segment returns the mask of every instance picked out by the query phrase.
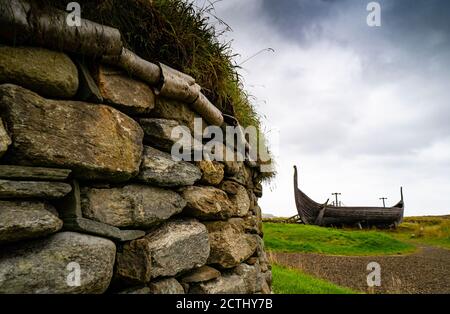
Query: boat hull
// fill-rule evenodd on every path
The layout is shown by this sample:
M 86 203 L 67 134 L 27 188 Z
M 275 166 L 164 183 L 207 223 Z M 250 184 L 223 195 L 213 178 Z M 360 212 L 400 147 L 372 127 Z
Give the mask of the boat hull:
M 401 200 L 395 205 L 391 207 L 343 207 L 329 206 L 328 201 L 323 204 L 318 203 L 314 201 L 298 188 L 297 168 L 294 165 L 294 187 L 296 207 L 300 218 L 303 223 L 327 226 L 337 226 L 354 225 L 370 227 L 372 226 L 381 227 L 395 227 L 400 224 L 403 218 L 404 208 L 403 193 L 401 188 Z
M 348 207 L 327 207 L 321 224 L 326 226 L 335 225 L 351 225 L 360 224 L 363 226 L 388 226 L 398 224 L 401 222 L 403 214 L 403 208 L 396 208 L 392 207 L 388 208 L 380 208 L 372 207 L 374 208 Z

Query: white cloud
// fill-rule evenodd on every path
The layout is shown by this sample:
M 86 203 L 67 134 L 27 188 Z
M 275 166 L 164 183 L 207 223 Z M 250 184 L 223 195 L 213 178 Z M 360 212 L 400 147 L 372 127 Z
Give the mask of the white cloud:
M 283 21 L 282 32 L 269 12 L 263 11 L 262 0 L 226 0 L 215 4 L 217 13 L 233 30 L 224 40 L 232 39 L 235 52 L 241 54 L 240 62 L 259 51 L 270 46 L 276 53 L 264 52 L 243 64 L 242 74 L 245 79 L 246 87 L 257 99 L 258 110 L 266 117 L 265 126 L 275 134 L 280 131 L 280 147 L 277 161 L 279 173 L 274 183 L 266 188 L 261 203 L 264 212 L 284 216 L 295 215 L 292 181 L 292 164 L 300 165 L 300 184 L 313 199 L 323 202 L 336 190 L 343 193 L 342 200 L 347 205 L 380 205 L 379 197 L 388 196 L 388 203 L 398 202 L 400 185 L 405 186 L 406 215 L 448 214 L 450 201 L 450 123 L 449 95 L 450 77 L 445 56 L 449 51 L 439 53 L 420 42 L 411 42 L 423 35 L 415 31 L 411 35 L 388 11 L 386 25 L 400 25 L 397 29 L 368 30 L 365 21 L 364 7 L 348 5 L 351 1 L 335 7 L 334 13 L 319 14 L 324 6 L 314 6 L 314 22 L 298 26 L 294 12 L 288 12 L 293 22 Z M 449 33 L 438 29 L 425 41 L 434 46 L 448 44 Z M 296 32 L 301 33 L 301 39 L 296 40 Z M 385 10 L 393 8 L 386 5 Z

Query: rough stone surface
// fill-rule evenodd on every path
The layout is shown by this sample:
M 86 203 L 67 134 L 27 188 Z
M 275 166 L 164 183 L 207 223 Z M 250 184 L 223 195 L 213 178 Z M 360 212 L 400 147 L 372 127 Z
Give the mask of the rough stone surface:
M 173 276 L 183 271 L 189 270 L 193 268 L 203 266 L 206 262 L 209 255 L 210 249 L 207 231 L 204 225 L 195 220 L 177 220 L 168 222 L 161 227 L 150 233 L 146 237 L 149 250 L 152 252 L 152 277 L 165 276 Z
M 236 174 L 239 170 L 243 162 L 239 160 L 237 154 L 229 147 L 221 142 L 212 142 L 212 153 L 215 160 L 220 162 L 224 164 L 224 174 L 227 176 L 232 176 Z
M 262 272 L 266 272 L 269 268 L 270 265 L 269 260 L 265 251 L 264 242 L 262 238 L 258 235 L 252 235 L 256 243 L 256 255 L 258 256 L 261 269 Z
M 16 47 L 0 46 L 0 84 L 7 83 L 11 83 L 20 85 L 50 98 L 68 98 L 72 97 L 76 94 L 78 87 L 78 73 L 77 68 L 68 56 L 62 53 L 41 48 L 33 47 Z
M 262 213 L 261 209 L 259 205 L 255 205 L 252 210 L 252 214 L 245 217 L 244 218 L 244 223 L 246 230 L 250 233 L 254 233 L 258 234 L 262 236 L 263 234 Z
M 236 182 L 248 188 L 253 188 L 252 177 L 252 172 L 251 168 L 247 167 L 243 162 L 237 162 L 238 166 L 238 170 L 235 174 L 226 176 L 228 180 L 231 180 Z
M 223 268 L 230 268 L 238 265 L 250 257 L 255 252 L 257 244 L 255 238 L 251 235 L 244 233 L 244 229 L 242 219 L 234 219 L 231 221 L 226 221 L 204 222 L 208 230 L 211 250 L 208 260 L 208 264 L 216 264 Z
M 144 284 L 149 282 L 151 278 L 152 257 L 150 251 L 146 249 L 146 242 L 142 241 L 139 240 L 131 241 L 118 250 L 116 258 L 116 262 L 114 276 L 114 282 L 129 284 Z
M 62 228 L 63 222 L 51 212 L 55 209 L 50 207 L 52 206 L 42 202 L 8 201 L 0 201 L 0 243 L 10 242 L 27 239 L 35 238 L 45 236 L 57 232 Z
M 272 272 L 269 270 L 264 273 L 265 279 L 267 283 L 269 286 L 272 285 L 273 278 L 272 277 Z
M 203 220 L 207 220 L 226 219 L 237 214 L 237 207 L 229 199 L 225 192 L 216 188 L 209 186 L 193 186 L 182 189 L 182 194 L 187 203 L 185 211 L 187 214 Z
M 243 162 L 231 160 L 225 160 L 223 161 L 224 165 L 224 169 L 225 175 L 229 177 L 234 175 L 238 172 L 240 168 L 240 164 Z
M 32 181 L 18 181 L 6 180 L 0 179 L 0 198 L 35 198 L 54 199 L 61 198 L 68 194 L 72 190 L 70 184 L 58 182 Z
M 107 189 L 83 187 L 81 190 L 81 205 L 83 216 L 98 221 L 117 227 L 124 228 L 129 228 L 146 229 L 159 223 L 182 211 L 186 203 L 180 195 L 173 191 L 145 185 L 136 184 L 132 184 L 121 187 Z
M 116 249 L 113 241 L 97 237 L 70 232 L 61 232 L 44 239 L 35 240 L 3 247 L 0 253 L 0 293 L 102 293 L 106 291 L 112 275 Z M 71 286 L 67 284 L 68 275 L 75 269 L 70 267 L 71 261 L 79 264 L 81 271 L 81 286 Z
M 265 276 L 261 274 L 259 264 L 249 265 L 244 263 L 239 265 L 233 270 L 235 274 L 241 277 L 244 282 L 245 288 L 245 293 L 250 294 L 261 291 L 263 281 L 265 281 Z
M 155 118 L 168 119 L 176 120 L 180 124 L 185 125 L 189 128 L 192 133 L 194 132 L 194 125 L 195 119 L 200 119 L 199 122 L 202 121 L 202 132 L 206 124 L 198 114 L 191 110 L 190 106 L 188 104 L 175 100 L 157 96 L 155 100 L 155 106 L 150 115 Z
M 255 214 L 256 214 L 254 210 L 255 206 L 258 205 L 258 199 L 252 190 L 248 189 L 250 190 L 247 190 L 249 195 L 250 201 L 250 211 L 251 211 Z
M 258 262 L 258 258 L 253 256 L 248 259 L 246 261 L 247 264 L 252 265 L 256 264 Z
M 118 69 L 101 65 L 99 68 L 97 74 L 97 83 L 102 96 L 105 101 L 114 105 L 119 109 L 131 114 L 144 114 L 150 112 L 153 108 L 155 104 L 155 97 L 153 92 L 148 85 L 140 81 L 133 79 Z
M 6 130 L 1 118 L 0 119 L 0 158 L 2 157 L 7 150 L 10 144 L 12 143 L 10 138 Z
M 257 176 L 259 165 L 237 158 L 237 153 L 222 143 L 214 146 L 193 137 L 193 131 L 205 131 L 206 124 L 189 104 L 166 99 L 161 94 L 156 96 L 149 86 L 115 68 L 98 64 L 97 60 L 71 55 L 76 65 L 64 54 L 37 48 L 18 48 L 0 47 L 0 57 L 8 56 L 0 60 L 0 89 L 0 162 L 0 211 L 0 293 L 100 293 L 104 292 L 137 294 L 160 293 L 271 293 L 271 270 L 262 239 L 261 212 L 255 195 L 260 195 Z M 67 285 L 67 277 L 73 269 L 67 268 L 68 262 L 77 262 L 81 268 L 81 287 Z M 46 64 L 34 64 L 38 54 L 56 56 L 52 63 L 68 63 L 53 73 L 41 67 L 56 67 L 47 59 Z M 30 65 L 10 66 L 30 50 Z M 76 81 L 77 88 L 70 91 L 70 74 Z M 174 73 L 182 80 L 187 79 L 183 73 Z M 10 52 L 15 49 L 20 50 L 17 57 Z M 137 122 L 121 112 L 131 115 Z
M 254 187 L 253 191 L 255 195 L 256 196 L 260 198 L 261 198 L 263 194 L 263 190 L 262 185 L 261 183 L 257 183 Z
M 219 271 L 212 267 L 205 265 L 201 267 L 193 270 L 188 273 L 181 278 L 181 282 L 184 283 L 195 283 L 207 281 L 220 277 L 221 275 L 220 271 Z
M 185 294 L 184 289 L 180 283 L 174 278 L 165 278 L 167 279 L 163 279 L 152 282 L 149 283 L 150 293 L 153 294 Z
M 268 282 L 263 281 L 261 287 L 261 294 L 271 294 L 272 292 L 268 284 L 266 283 Z
M 118 181 L 127 180 L 138 173 L 141 160 L 143 131 L 135 121 L 115 109 L 102 105 L 93 105 L 81 102 L 47 100 L 32 92 L 18 86 L 6 84 L 0 86 L 0 113 L 6 122 L 14 140 L 10 150 L 12 154 L 11 159 L 22 165 L 53 166 L 73 169 L 75 177 L 85 179 L 100 179 Z
M 39 167 L 31 167 L 11 165 L 0 165 L 0 178 L 5 179 L 28 180 L 36 180 L 53 181 L 63 181 L 67 179 L 72 170 L 68 169 L 45 168 Z
M 144 141 L 150 145 L 166 152 L 171 153 L 175 144 L 174 152 L 178 153 L 183 160 L 191 160 L 189 158 L 195 150 L 202 151 L 202 143 L 194 139 L 189 129 L 185 126 L 180 125 L 177 121 L 173 120 L 149 118 L 144 118 L 139 120 L 139 122 L 143 129 L 145 134 Z
M 163 152 L 148 146 L 144 146 L 143 161 L 141 165 L 140 172 L 136 179 L 144 182 L 165 187 L 172 187 L 193 185 L 196 181 L 200 179 L 201 175 L 200 169 L 195 166 L 194 165 L 184 161 L 174 161 L 170 154 Z
M 226 180 L 221 184 L 220 188 L 225 191 L 229 195 L 229 199 L 235 204 L 238 210 L 237 215 L 241 217 L 245 216 L 248 214 L 250 207 L 250 199 L 247 190 L 240 184 L 233 181 Z
M 186 283 L 180 283 L 183 288 L 185 293 L 189 293 L 189 291 L 190 285 Z
M 218 185 L 223 180 L 224 174 L 224 165 L 216 161 L 202 160 L 197 162 L 196 163 L 196 164 L 200 169 L 202 173 L 201 181 L 203 184 L 210 185 Z
M 225 274 L 220 277 L 216 279 L 201 283 L 190 287 L 189 293 L 194 294 L 245 294 L 247 290 L 246 285 L 244 281 L 239 275 L 233 274 Z
M 91 74 L 83 59 L 75 59 L 74 61 L 77 67 L 79 75 L 79 86 L 76 97 L 77 100 L 89 102 L 94 103 L 103 103 L 103 98 L 101 95 L 100 91 Z
M 259 223 L 262 224 L 262 211 L 259 205 L 257 204 L 253 207 L 252 211 L 257 218 Z M 261 226 L 262 228 L 262 225 Z
M 122 230 L 116 227 L 112 226 L 96 221 L 84 218 L 64 218 L 64 230 L 96 235 L 112 239 L 113 240 L 123 242 L 133 240 L 145 236 L 145 232 L 140 230 Z
M 143 238 L 132 241 L 124 246 L 122 252 L 118 254 L 118 261 L 117 270 L 121 274 L 121 280 L 132 280 L 146 283 L 152 278 L 163 276 L 174 276 L 181 272 L 202 266 L 206 263 L 210 251 L 207 231 L 204 225 L 192 219 L 190 220 L 179 220 L 169 221 L 151 232 Z
M 244 226 L 246 232 L 255 234 L 262 235 L 262 221 L 260 220 L 258 220 L 257 216 L 253 215 L 250 215 L 243 218 Z
M 150 289 L 151 288 L 143 286 L 145 287 L 134 287 L 123 290 L 119 292 L 117 293 L 119 294 L 150 294 Z

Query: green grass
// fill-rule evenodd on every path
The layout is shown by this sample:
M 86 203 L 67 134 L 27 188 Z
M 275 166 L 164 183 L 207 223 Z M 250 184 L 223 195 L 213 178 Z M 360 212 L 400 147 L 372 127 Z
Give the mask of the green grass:
M 264 222 L 264 235 L 265 245 L 268 250 L 284 252 L 309 252 L 340 255 L 381 255 L 414 252 L 416 244 L 423 244 L 434 245 L 450 249 L 450 216 L 440 217 L 407 217 L 401 225 L 395 230 L 362 230 L 327 228 L 315 226 L 269 222 Z M 295 269 L 273 264 L 272 267 L 274 292 L 280 294 L 325 294 L 358 293 L 347 288 L 338 286 L 325 280 L 319 279 Z
M 390 235 L 382 231 L 352 230 L 346 230 L 306 225 L 273 223 L 264 223 L 264 237 L 265 245 L 268 250 L 283 252 L 302 252 L 317 253 L 337 255 L 388 255 L 414 252 L 415 246 L 397 239 Z
M 358 293 L 348 288 L 338 286 L 334 284 L 311 276 L 303 273 L 297 270 L 277 265 L 272 265 L 273 287 L 274 292 L 278 294 L 351 294 Z
M 443 248 L 450 249 L 450 216 L 426 216 L 424 217 L 406 217 L 401 225 L 395 230 L 386 231 L 387 234 L 400 240 L 418 244 L 424 244 L 438 246 Z

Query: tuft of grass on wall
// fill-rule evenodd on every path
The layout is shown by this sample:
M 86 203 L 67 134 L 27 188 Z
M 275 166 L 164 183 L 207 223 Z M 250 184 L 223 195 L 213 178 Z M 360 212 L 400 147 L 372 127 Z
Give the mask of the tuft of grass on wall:
M 86 0 L 80 2 L 82 17 L 99 23 L 117 28 L 121 32 L 125 46 L 146 60 L 154 62 L 161 62 L 190 75 L 202 86 L 204 94 L 217 107 L 223 112 L 235 116 L 243 127 L 254 126 L 261 132 L 261 120 L 247 93 L 244 89 L 242 80 L 237 71 L 238 67 L 234 61 L 235 55 L 232 51 L 230 44 L 218 41 L 221 32 L 231 30 L 225 23 L 214 15 L 214 8 L 212 2 L 203 7 L 198 7 L 190 0 Z M 68 1 L 62 0 L 34 0 L 41 7 L 49 5 L 65 10 Z M 262 178 L 272 178 L 274 173 L 266 173 Z M 225 30 L 220 32 L 214 25 L 222 25 Z
M 259 128 L 260 119 L 247 94 L 244 89 L 234 61 L 235 54 L 231 50 L 230 43 L 223 43 L 218 40 L 220 34 L 216 29 L 213 22 L 227 25 L 210 13 L 214 10 L 213 3 L 199 9 L 191 0 L 85 0 L 80 3 L 82 11 L 82 17 L 102 24 L 118 28 L 122 35 L 126 46 L 143 58 L 150 61 L 161 62 L 188 74 L 192 75 L 203 88 L 206 96 L 220 109 L 229 114 L 235 114 L 239 121 L 244 126 L 252 125 Z M 33 2 L 53 6 L 64 10 L 67 4 L 66 0 L 36 0 Z

